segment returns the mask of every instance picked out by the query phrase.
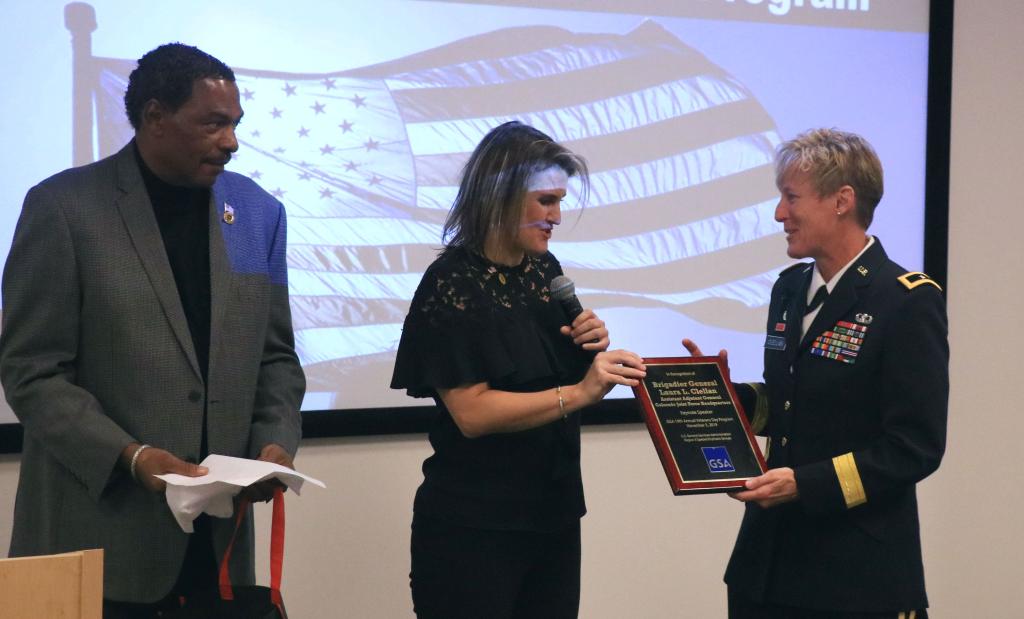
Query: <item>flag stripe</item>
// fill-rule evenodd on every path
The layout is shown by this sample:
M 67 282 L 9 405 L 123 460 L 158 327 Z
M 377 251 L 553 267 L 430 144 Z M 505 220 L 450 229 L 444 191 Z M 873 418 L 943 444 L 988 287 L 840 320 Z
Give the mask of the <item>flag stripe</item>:
M 791 262 L 780 249 L 784 246 L 784 236 L 780 233 L 763 237 L 718 251 L 700 254 L 687 259 L 634 268 L 612 271 L 590 268 L 586 265 L 573 263 L 560 259 L 567 272 L 571 272 L 579 290 L 588 289 L 611 290 L 647 294 L 668 294 L 709 288 L 749 277 L 752 269 L 762 270 L 765 265 L 777 265 Z
M 681 77 L 697 77 L 724 84 L 721 73 L 702 56 L 693 52 L 683 55 L 667 50 L 653 50 L 650 54 L 613 63 L 602 63 L 598 60 L 594 65 L 563 73 L 507 82 L 458 87 L 393 90 L 393 96 L 407 123 L 423 123 L 455 118 L 516 115 L 531 111 L 568 107 L 579 104 L 579 92 L 586 92 L 588 99 L 595 100 L 615 97 L 624 91 L 642 92 L 679 81 Z
M 295 332 L 296 345 L 300 352 L 302 364 L 329 361 L 337 357 L 341 350 L 347 356 L 356 356 L 374 354 L 384 350 L 395 350 L 400 337 L 402 322 L 343 327 L 333 327 L 302 329 Z
M 617 39 L 604 34 L 571 34 L 559 28 L 561 39 L 572 37 L 572 42 L 554 46 L 525 49 L 509 47 L 496 53 L 493 47 L 487 50 L 484 58 L 390 74 L 385 72 L 376 76 L 386 79 L 389 88 L 396 91 L 409 89 L 459 87 L 498 84 L 559 75 L 607 64 L 641 60 L 641 64 L 635 67 L 637 71 L 649 70 L 651 63 L 646 60 L 658 55 L 678 57 L 681 47 L 672 44 L 653 48 L 648 44 L 628 41 L 630 35 Z M 688 50 L 690 58 L 698 55 L 692 50 Z
M 586 157 L 591 174 L 626 167 L 638 162 L 655 160 L 741 135 L 763 133 L 773 128 L 773 122 L 756 101 L 747 99 L 722 104 L 690 114 L 669 117 L 619 131 L 564 142 L 565 147 Z M 419 187 L 434 186 L 456 186 L 461 176 L 461 170 L 469 156 L 468 152 L 416 155 L 417 183 Z
M 780 141 L 775 131 L 738 137 L 701 148 L 652 161 L 639 163 L 630 167 L 594 173 L 590 176 L 592 192 L 587 206 L 595 208 L 649 198 L 771 164 L 774 145 Z M 417 202 L 422 208 L 449 208 L 457 193 L 457 187 L 418 187 Z M 579 199 L 571 184 L 565 211 L 578 207 Z
M 290 295 L 290 301 L 294 316 L 293 327 L 298 330 L 323 327 L 350 326 L 379 323 L 402 323 L 409 308 L 409 300 L 404 298 L 400 299 L 362 299 L 301 295 Z
M 610 271 L 640 268 L 684 260 L 781 232 L 779 224 L 774 221 L 775 200 L 770 200 L 689 223 L 628 236 L 590 241 L 551 242 L 562 263 L 590 269 L 606 269 Z M 379 235 L 389 222 L 372 218 L 353 219 L 336 224 L 309 229 L 292 227 L 293 233 L 300 235 L 313 232 L 324 238 L 346 235 L 346 245 L 360 245 L 377 246 L 375 236 Z M 311 267 L 308 272 L 328 272 L 334 265 L 325 262 L 325 256 L 318 260 L 309 260 Z M 433 234 L 439 237 L 441 229 L 434 229 Z M 414 244 L 418 240 L 411 238 L 407 243 Z M 422 228 L 429 230 L 429 225 L 423 223 Z M 389 242 L 394 243 L 396 239 L 388 237 Z
M 595 241 L 553 243 L 563 264 L 584 265 L 591 269 L 615 270 L 637 268 L 683 260 L 779 233 L 781 228 L 774 220 L 775 201 L 769 201 L 692 223 L 631 236 Z
M 739 302 L 749 307 L 763 307 L 777 278 L 779 272 L 786 267 L 787 263 L 766 272 L 721 284 L 695 290 L 660 294 L 656 293 L 633 293 L 626 291 L 582 287 L 577 290 L 578 295 L 582 295 L 589 302 L 596 302 L 602 305 L 633 306 L 644 306 L 647 302 L 667 306 L 686 305 L 709 299 L 726 299 Z
M 779 250 L 783 236 L 779 233 L 674 260 L 661 261 L 655 256 L 652 263 L 615 269 L 594 268 L 592 259 L 580 264 L 564 257 L 568 252 L 555 244 L 552 249 L 566 270 L 572 272 L 579 287 L 647 294 L 665 294 L 714 286 L 750 276 L 750 265 L 775 265 L 787 260 Z M 328 296 L 334 294 L 359 299 L 411 299 L 419 281 L 419 273 L 389 273 L 385 274 L 345 273 L 293 269 L 289 271 L 291 293 L 315 296 Z
M 615 307 L 648 307 L 660 305 L 676 306 L 690 304 L 710 299 L 727 299 L 749 306 L 760 307 L 756 300 L 767 297 L 780 269 L 785 267 L 737 281 L 705 289 L 667 295 L 633 295 L 620 291 L 607 291 L 585 288 L 578 290 L 589 302 L 598 301 L 600 305 Z M 371 354 L 379 349 L 374 346 L 387 346 L 386 350 L 394 350 L 401 335 L 401 322 L 358 326 L 339 326 L 296 329 L 296 338 L 305 352 L 303 363 L 315 363 L 330 360 L 333 351 L 340 349 L 352 351 L 353 356 Z M 367 339 L 373 338 L 369 345 Z
M 300 244 L 289 246 L 288 257 L 289 268 L 299 270 L 362 273 L 422 273 L 437 256 L 441 248 L 440 241 L 433 246 L 412 244 L 381 246 L 346 246 L 330 244 L 321 245 L 311 244 Z
M 555 242 L 611 239 L 630 236 L 653 230 L 666 229 L 693 222 L 777 198 L 771 191 L 765 191 L 773 183 L 773 168 L 767 164 L 741 172 L 638 200 L 621 202 L 598 208 L 588 208 L 563 213 L 561 226 L 554 231 Z
M 346 76 L 377 79 L 424 71 L 436 68 L 446 68 L 478 60 L 490 60 L 496 58 L 507 58 L 552 48 L 551 42 L 582 48 L 592 48 L 607 45 L 614 48 L 619 57 L 625 56 L 634 47 L 638 54 L 655 47 L 674 47 L 684 50 L 691 49 L 655 21 L 646 21 L 626 34 L 590 33 L 572 32 L 561 27 L 536 25 L 505 28 L 469 37 L 401 58 L 339 73 Z
M 412 220 L 397 220 L 384 217 L 353 217 L 349 218 L 318 219 L 296 218 L 289 221 L 289 244 L 297 246 L 311 244 L 319 245 L 360 246 L 371 246 L 371 247 L 417 243 L 428 245 L 438 243 L 440 239 L 441 226 L 432 223 Z
M 421 277 L 421 273 L 403 273 L 379 274 L 323 272 L 300 270 L 289 270 L 289 284 L 290 294 L 313 296 L 329 296 L 336 295 L 361 300 L 387 298 L 398 299 L 411 299 Z
M 642 89 L 557 107 L 548 106 L 535 110 L 525 109 L 500 115 L 484 114 L 469 118 L 451 117 L 430 122 L 408 122 L 407 129 L 411 149 L 418 155 L 470 152 L 485 133 L 498 124 L 515 119 L 535 127 L 561 142 L 569 142 L 598 137 L 697 112 L 719 105 L 744 100 L 748 94 L 728 83 L 701 75 L 685 80 L 673 80 Z

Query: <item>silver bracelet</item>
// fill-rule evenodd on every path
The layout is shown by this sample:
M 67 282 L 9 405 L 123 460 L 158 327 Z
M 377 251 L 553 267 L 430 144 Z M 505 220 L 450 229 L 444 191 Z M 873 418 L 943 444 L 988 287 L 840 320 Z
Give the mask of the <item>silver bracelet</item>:
M 147 444 L 142 444 L 134 452 L 130 462 L 130 473 L 133 479 L 137 480 L 136 471 L 137 460 L 142 451 L 151 446 Z
M 559 410 L 561 414 L 564 420 L 567 416 L 565 409 L 564 399 L 561 393 L 561 385 L 556 386 L 556 391 L 558 399 Z

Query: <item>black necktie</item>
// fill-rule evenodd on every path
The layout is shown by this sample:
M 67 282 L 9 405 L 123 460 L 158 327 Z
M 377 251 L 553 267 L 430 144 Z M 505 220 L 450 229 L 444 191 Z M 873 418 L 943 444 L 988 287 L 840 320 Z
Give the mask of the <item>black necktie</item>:
M 813 312 L 820 307 L 828 296 L 827 286 L 822 284 L 815 293 L 811 301 L 808 305 L 805 311 L 805 316 Z

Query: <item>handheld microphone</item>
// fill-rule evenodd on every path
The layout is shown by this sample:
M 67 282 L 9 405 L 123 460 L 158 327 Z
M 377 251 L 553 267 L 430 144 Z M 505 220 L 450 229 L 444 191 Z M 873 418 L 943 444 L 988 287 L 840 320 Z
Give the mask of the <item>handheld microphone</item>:
M 570 324 L 574 321 L 577 316 L 582 313 L 583 309 L 575 293 L 575 286 L 573 281 L 568 277 L 564 275 L 559 275 L 552 279 L 549 286 L 551 297 L 560 303 L 568 318 Z

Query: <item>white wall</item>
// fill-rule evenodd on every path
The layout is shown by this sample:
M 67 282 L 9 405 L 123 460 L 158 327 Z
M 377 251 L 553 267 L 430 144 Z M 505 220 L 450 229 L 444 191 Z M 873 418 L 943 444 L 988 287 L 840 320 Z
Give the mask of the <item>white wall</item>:
M 1024 499 L 1016 489 L 1024 427 L 1017 395 L 1024 339 L 1022 278 L 1018 267 L 1023 258 L 1024 205 L 1017 182 L 1024 176 L 1024 82 L 1022 78 L 1024 5 L 1014 0 L 960 1 L 957 6 L 954 63 L 949 283 L 952 387 L 948 451 L 941 470 L 920 487 L 922 525 L 933 618 L 1007 618 L 1024 616 L 1019 560 L 1024 550 L 1020 528 Z M 725 497 L 671 497 L 645 431 L 637 425 L 585 430 L 582 462 L 590 512 L 584 520 L 583 618 L 723 617 L 725 605 L 721 576 L 739 520 L 740 508 Z M 410 616 L 408 585 L 408 534 L 412 496 L 420 477 L 419 465 L 429 451 L 424 437 L 307 440 L 297 463 L 301 469 L 328 482 L 329 491 L 310 488 L 302 498 L 289 500 L 285 596 L 294 619 L 347 617 L 388 619 Z M 1 456 L 0 461 L 0 547 L 7 547 L 17 472 L 17 457 Z
M 1024 4 L 1015 0 L 957 1 L 954 35 L 954 61 L 949 266 L 949 313 L 951 329 L 951 405 L 947 456 L 936 478 L 925 485 L 923 512 L 927 572 L 935 617 L 1024 617 L 1024 592 L 1020 584 L 1020 558 L 1024 549 L 1020 526 L 1024 505 L 1021 493 L 1016 491 L 1024 426 L 1020 410 L 1021 352 L 1024 348 L 1024 330 L 1017 327 L 1024 305 L 1021 266 L 1024 256 L 1024 204 L 1019 186 L 1024 173 L 1024 79 L 1024 42 L 1020 35 L 1024 20 Z

